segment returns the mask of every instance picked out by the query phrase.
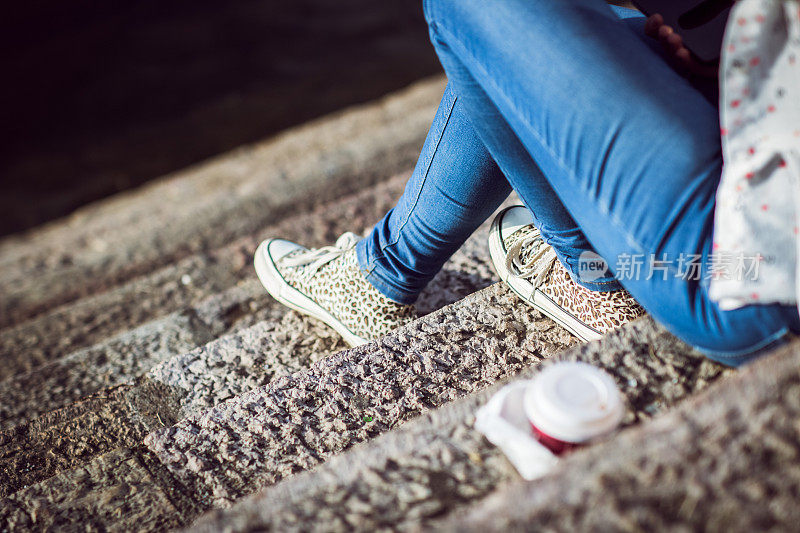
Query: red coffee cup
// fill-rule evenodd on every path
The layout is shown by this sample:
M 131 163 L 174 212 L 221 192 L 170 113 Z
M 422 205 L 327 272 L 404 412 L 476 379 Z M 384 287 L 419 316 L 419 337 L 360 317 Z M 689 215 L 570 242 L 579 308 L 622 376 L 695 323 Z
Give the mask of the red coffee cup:
M 624 414 L 624 408 L 620 393 L 612 378 L 605 372 L 586 363 L 574 362 L 561 362 L 546 368 L 533 381 L 524 394 L 524 410 L 537 440 L 557 455 L 569 451 L 617 428 Z

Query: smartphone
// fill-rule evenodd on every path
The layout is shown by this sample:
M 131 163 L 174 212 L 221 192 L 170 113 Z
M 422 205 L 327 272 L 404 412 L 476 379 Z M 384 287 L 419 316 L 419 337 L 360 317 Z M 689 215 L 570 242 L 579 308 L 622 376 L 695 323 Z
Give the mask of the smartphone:
M 633 0 L 634 5 L 647 16 L 658 13 L 662 15 L 666 24 L 670 26 L 681 35 L 685 46 L 702 62 L 710 63 L 718 61 L 720 57 L 725 28 L 734 0 Z

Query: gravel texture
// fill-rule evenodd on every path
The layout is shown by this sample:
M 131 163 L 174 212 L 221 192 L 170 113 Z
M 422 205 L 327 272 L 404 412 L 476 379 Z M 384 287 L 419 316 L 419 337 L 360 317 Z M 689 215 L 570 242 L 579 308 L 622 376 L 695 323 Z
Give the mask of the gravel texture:
M 46 479 L 57 474 L 86 464 L 96 457 L 122 446 L 135 446 L 152 430 L 176 423 L 179 404 L 179 394 L 162 385 L 145 383 L 137 386 L 125 385 L 103 391 L 60 410 L 49 413 L 31 422 L 0 433 L 0 496 L 11 494 L 26 486 Z
M 51 527 L 53 516 L 39 513 L 39 509 L 57 509 L 59 526 L 101 528 L 106 515 L 84 523 L 107 496 L 109 471 L 105 467 L 119 448 L 136 446 L 148 431 L 161 427 L 148 441 L 157 448 L 148 470 L 163 469 L 157 487 L 142 488 L 143 493 L 172 491 L 188 500 L 191 517 L 219 500 L 204 482 L 188 476 L 165 452 L 182 453 L 175 445 L 193 445 L 186 459 L 189 469 L 197 469 L 205 457 L 218 461 L 210 479 L 223 484 L 226 496 L 252 491 L 271 478 L 313 465 L 336 451 L 380 433 L 409 418 L 522 368 L 527 363 L 553 353 L 574 341 L 568 334 L 530 309 L 513 304 L 517 298 L 493 286 L 421 320 L 378 343 L 333 355 L 307 370 L 281 377 L 266 387 L 241 395 L 182 424 L 175 424 L 180 419 L 185 390 L 156 383 L 148 379 L 103 393 L 0 434 L 0 471 L 4 493 L 14 495 L 0 502 L 0 516 L 6 525 L 31 524 L 35 527 Z M 158 523 L 158 506 L 152 507 L 140 529 L 145 530 Z M 270 425 L 261 424 L 276 411 L 263 408 L 274 402 L 286 411 Z M 196 443 L 186 441 L 198 423 L 214 419 L 216 426 L 204 425 Z M 336 405 L 324 406 L 322 386 L 336 393 Z M 134 499 L 126 512 L 136 516 L 145 512 Z M 78 482 L 85 488 L 80 497 L 71 492 Z M 225 445 L 203 440 L 207 437 L 232 441 Z M 268 472 L 265 464 L 282 465 L 279 471 Z M 130 524 L 125 516 L 118 516 L 120 524 Z M 304 418 L 316 421 L 311 425 L 301 424 Z M 422 350 L 427 339 L 432 349 Z M 332 386 L 342 381 L 347 387 Z M 265 461 L 260 468 L 254 460 Z
M 431 412 L 395 430 L 331 459 L 316 469 L 299 474 L 238 502 L 231 509 L 214 511 L 198 520 L 192 530 L 201 531 L 301 530 L 306 531 L 372 531 L 383 528 L 402 529 L 429 525 L 443 514 L 467 507 L 505 483 L 520 479 L 500 451 L 472 428 L 475 412 L 502 384 L 497 385 Z M 579 345 L 556 356 L 552 360 L 581 360 L 597 365 L 613 375 L 626 399 L 629 409 L 624 422 L 627 426 L 638 424 L 666 411 L 726 373 L 720 367 L 708 362 L 647 318 L 605 337 L 598 343 Z M 549 364 L 550 360 L 524 369 L 521 375 L 532 376 Z
M 81 348 L 87 348 L 106 339 L 173 312 L 189 308 L 244 281 L 252 281 L 255 276 L 251 260 L 256 247 L 264 237 L 280 235 L 313 246 L 328 244 L 344 231 L 363 231 L 375 223 L 393 204 L 402 191 L 408 174 L 403 174 L 378 185 L 309 212 L 295 215 L 274 226 L 260 229 L 251 236 L 244 237 L 218 250 L 189 257 L 146 276 L 134 279 L 109 292 L 81 299 L 19 326 L 0 331 L 0 357 L 5 361 L 0 370 L 0 380 L 32 369 L 37 366 L 63 357 Z
M 4 440 L 0 462 L 0 482 L 6 482 L 8 491 L 37 481 L 109 450 L 121 443 L 120 432 L 136 436 L 123 441 L 134 444 L 150 429 L 164 425 L 142 425 L 138 417 L 127 409 L 131 400 L 146 401 L 157 406 L 160 399 L 170 406 L 161 418 L 175 421 L 267 384 L 278 378 L 306 369 L 313 363 L 347 347 L 333 331 L 317 321 L 306 318 L 275 303 L 265 292 L 256 278 L 210 299 L 190 310 L 191 321 L 182 320 L 188 313 L 177 314 L 174 321 L 154 323 L 116 339 L 126 349 L 110 352 L 108 345 L 80 353 L 22 376 L 22 383 L 15 377 L 0 385 L 0 393 L 5 405 L 9 424 L 62 405 L 109 385 L 128 382 L 162 359 L 144 378 L 122 388 L 98 392 L 96 398 L 113 398 L 107 403 L 94 401 L 78 402 L 58 415 L 54 413 L 2 433 Z M 419 308 L 427 312 L 457 300 L 491 283 L 492 274 L 485 247 L 487 226 L 484 226 L 454 255 L 420 298 Z M 170 346 L 164 351 L 148 351 L 154 344 L 177 335 L 176 330 L 188 336 L 191 326 L 211 336 L 225 329 L 236 330 L 193 350 L 170 356 Z M 27 465 L 22 476 L 16 469 L 19 464 Z M 147 332 L 155 334 L 155 341 L 150 342 Z M 97 416 L 106 422 L 101 426 L 96 423 Z M 53 436 L 61 439 L 54 448 Z M 46 422 L 54 419 L 59 421 L 55 426 Z
M 603 445 L 569 456 L 553 474 L 536 482 L 510 484 L 467 512 L 458 513 L 439 526 L 450 531 L 522 530 L 575 531 L 796 531 L 800 518 L 800 424 L 800 345 L 796 342 L 723 381 L 651 423 L 629 430 Z
M 180 526 L 183 522 L 180 512 L 171 499 L 168 491 L 161 488 L 159 484 L 137 454 L 128 449 L 123 448 L 94 459 L 83 467 L 63 476 L 52 479 L 49 483 L 32 486 L 0 502 L 0 531 L 162 531 Z
M 103 388 L 117 386 L 145 373 L 153 366 L 211 341 L 222 334 L 245 327 L 278 311 L 278 304 L 266 296 L 256 280 L 233 288 L 202 302 L 197 306 L 149 323 L 87 349 L 80 350 L 67 357 L 39 366 L 29 372 L 11 377 L 0 383 L 0 430 L 9 428 L 52 410 L 64 407 Z
M 207 409 L 243 393 L 268 384 L 276 379 L 306 369 L 314 363 L 348 347 L 335 332 L 318 321 L 310 320 L 295 312 L 280 308 L 271 320 L 264 321 L 237 335 L 230 335 L 213 343 L 172 359 L 154 368 L 148 375 L 148 379 L 182 390 L 182 413 L 188 414 Z M 446 264 L 420 297 L 416 306 L 424 314 L 437 310 L 491 284 L 495 275 L 490 266 L 486 244 L 488 224 L 477 231 Z
M 239 395 L 306 368 L 315 362 L 348 347 L 337 334 L 319 322 L 307 319 L 294 312 L 288 312 L 274 320 L 261 322 L 236 334 L 223 337 L 212 343 L 174 358 L 153 368 L 146 377 L 150 381 L 163 383 L 180 391 L 181 417 L 205 410 Z
M 52 310 L 31 321 L 0 331 L 0 357 L 3 361 L 0 371 L 0 379 L 5 379 L 66 356 L 80 349 L 87 348 L 146 323 L 197 303 L 236 284 L 243 274 L 244 263 L 235 261 L 235 256 L 213 257 L 202 255 L 187 258 L 145 277 L 133 280 L 110 291 L 88 297 Z M 192 282 L 184 284 L 182 278 Z
M 295 128 L 262 143 L 241 148 L 147 186 L 79 210 L 74 215 L 18 238 L 4 238 L 0 245 L 0 326 L 11 325 L 78 298 L 101 291 L 197 252 L 211 250 L 303 210 L 355 192 L 414 165 L 443 88 L 443 80 L 439 77 L 418 83 L 391 96 Z
M 244 495 L 298 471 L 308 469 L 359 442 L 366 441 L 426 411 L 480 389 L 554 353 L 573 342 L 572 337 L 533 310 L 519 304 L 517 297 L 495 285 L 417 321 L 378 341 L 328 357 L 314 364 L 310 369 L 287 376 L 148 436 L 145 442 L 176 477 L 194 493 L 203 506 L 223 506 Z

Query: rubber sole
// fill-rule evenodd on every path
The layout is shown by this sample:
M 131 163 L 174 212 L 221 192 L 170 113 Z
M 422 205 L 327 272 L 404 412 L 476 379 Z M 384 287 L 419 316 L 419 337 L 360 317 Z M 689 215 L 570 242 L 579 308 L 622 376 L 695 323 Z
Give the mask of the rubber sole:
M 350 346 L 355 347 L 366 343 L 369 341 L 354 334 L 342 323 L 316 302 L 289 284 L 279 272 L 269 252 L 270 244 L 278 239 L 270 239 L 261 243 L 255 252 L 254 263 L 257 276 L 269 294 L 280 303 L 301 313 L 321 321 L 336 331 Z
M 501 228 L 503 217 L 510 207 L 499 213 L 493 221 L 490 229 L 488 242 L 491 261 L 495 271 L 501 279 L 505 283 L 528 304 L 557 323 L 578 338 L 586 342 L 599 339 L 603 336 L 600 332 L 583 323 L 556 303 L 540 290 L 534 288 L 530 282 L 512 275 L 505 266 L 507 251 L 501 237 Z

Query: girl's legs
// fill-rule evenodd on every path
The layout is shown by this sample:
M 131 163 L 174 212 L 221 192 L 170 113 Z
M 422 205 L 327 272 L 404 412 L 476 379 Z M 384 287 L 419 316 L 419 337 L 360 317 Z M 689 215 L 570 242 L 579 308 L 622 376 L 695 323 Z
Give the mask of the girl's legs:
M 368 280 L 384 294 L 394 301 L 405 304 L 413 302 L 446 261 L 497 208 L 511 191 L 510 185 L 476 133 L 452 87 L 448 84 L 415 169 L 398 204 L 384 216 L 368 237 L 357 244 L 358 263 Z M 554 246 L 562 262 L 576 267 L 580 253 L 591 249 L 587 240 L 512 131 L 501 122 L 494 133 L 506 152 L 517 152 L 518 157 L 504 159 L 506 173 L 528 176 L 537 183 L 537 191 L 525 199 L 546 241 Z M 619 285 L 610 275 L 582 284 L 597 290 L 619 289 Z
M 355 234 L 344 235 L 333 245 L 314 251 L 281 238 L 266 239 L 256 251 L 255 264 L 257 273 L 268 292 L 281 303 L 321 320 L 331 326 L 353 345 L 379 337 L 414 318 L 414 310 L 409 306 L 444 263 L 492 213 L 510 193 L 511 187 L 473 129 L 452 89 L 447 86 L 414 172 L 398 204 L 377 224 L 368 238 L 357 241 Z M 535 198 L 529 198 L 527 203 L 540 218 L 537 222 L 547 233 L 547 240 L 556 245 L 563 261 L 574 265 L 581 253 L 590 249 L 588 242 L 530 158 L 519 158 L 514 171 L 540 176 L 541 191 Z M 595 288 L 614 288 L 619 286 L 609 275 L 585 285 Z M 524 150 L 509 129 L 507 139 L 509 149 Z
M 776 305 L 751 306 L 734 311 L 722 311 L 708 297 L 706 280 L 712 245 L 714 197 L 722 168 L 717 110 L 691 84 L 674 72 L 658 54 L 616 17 L 603 0 L 508 0 L 488 6 L 479 0 L 427 0 L 425 8 L 432 39 L 455 92 L 477 134 L 515 189 L 535 213 L 544 191 L 553 189 L 591 242 L 639 302 L 660 321 L 679 336 L 727 364 L 740 364 L 759 350 L 800 329 L 796 308 Z M 660 261 L 657 275 L 629 275 L 626 266 L 655 257 Z M 699 280 L 686 277 L 686 259 L 697 257 L 702 267 Z M 545 226 L 553 222 L 540 211 L 536 214 Z M 565 266 L 578 274 L 568 255 Z M 518 172 L 539 167 L 543 172 Z
M 465 241 L 470 235 L 501 203 L 511 191 L 510 186 L 474 132 L 449 84 L 448 84 L 411 177 L 398 204 L 385 215 L 367 238 L 359 242 L 356 248 L 360 268 L 370 282 L 393 301 L 405 304 L 413 303 L 421 291 L 440 269 L 444 263 Z
M 449 258 L 501 203 L 511 190 L 505 177 L 474 130 L 452 87 L 449 83 L 446 88 L 415 169 L 397 206 L 387 213 L 367 238 L 357 246 L 359 263 L 370 282 L 395 301 L 410 304 Z M 504 146 L 504 151 L 515 156 L 503 158 L 504 170 L 508 175 L 529 176 L 536 186 L 538 192 L 524 199 L 546 242 L 554 246 L 561 261 L 576 271 L 580 255 L 583 251 L 592 251 L 591 246 L 514 133 L 502 119 L 492 121 L 494 144 Z M 659 44 L 644 36 L 644 18 L 634 10 L 615 8 L 618 16 L 657 53 Z M 621 287 L 610 275 L 588 282 L 575 278 L 578 283 L 594 290 L 615 290 Z

